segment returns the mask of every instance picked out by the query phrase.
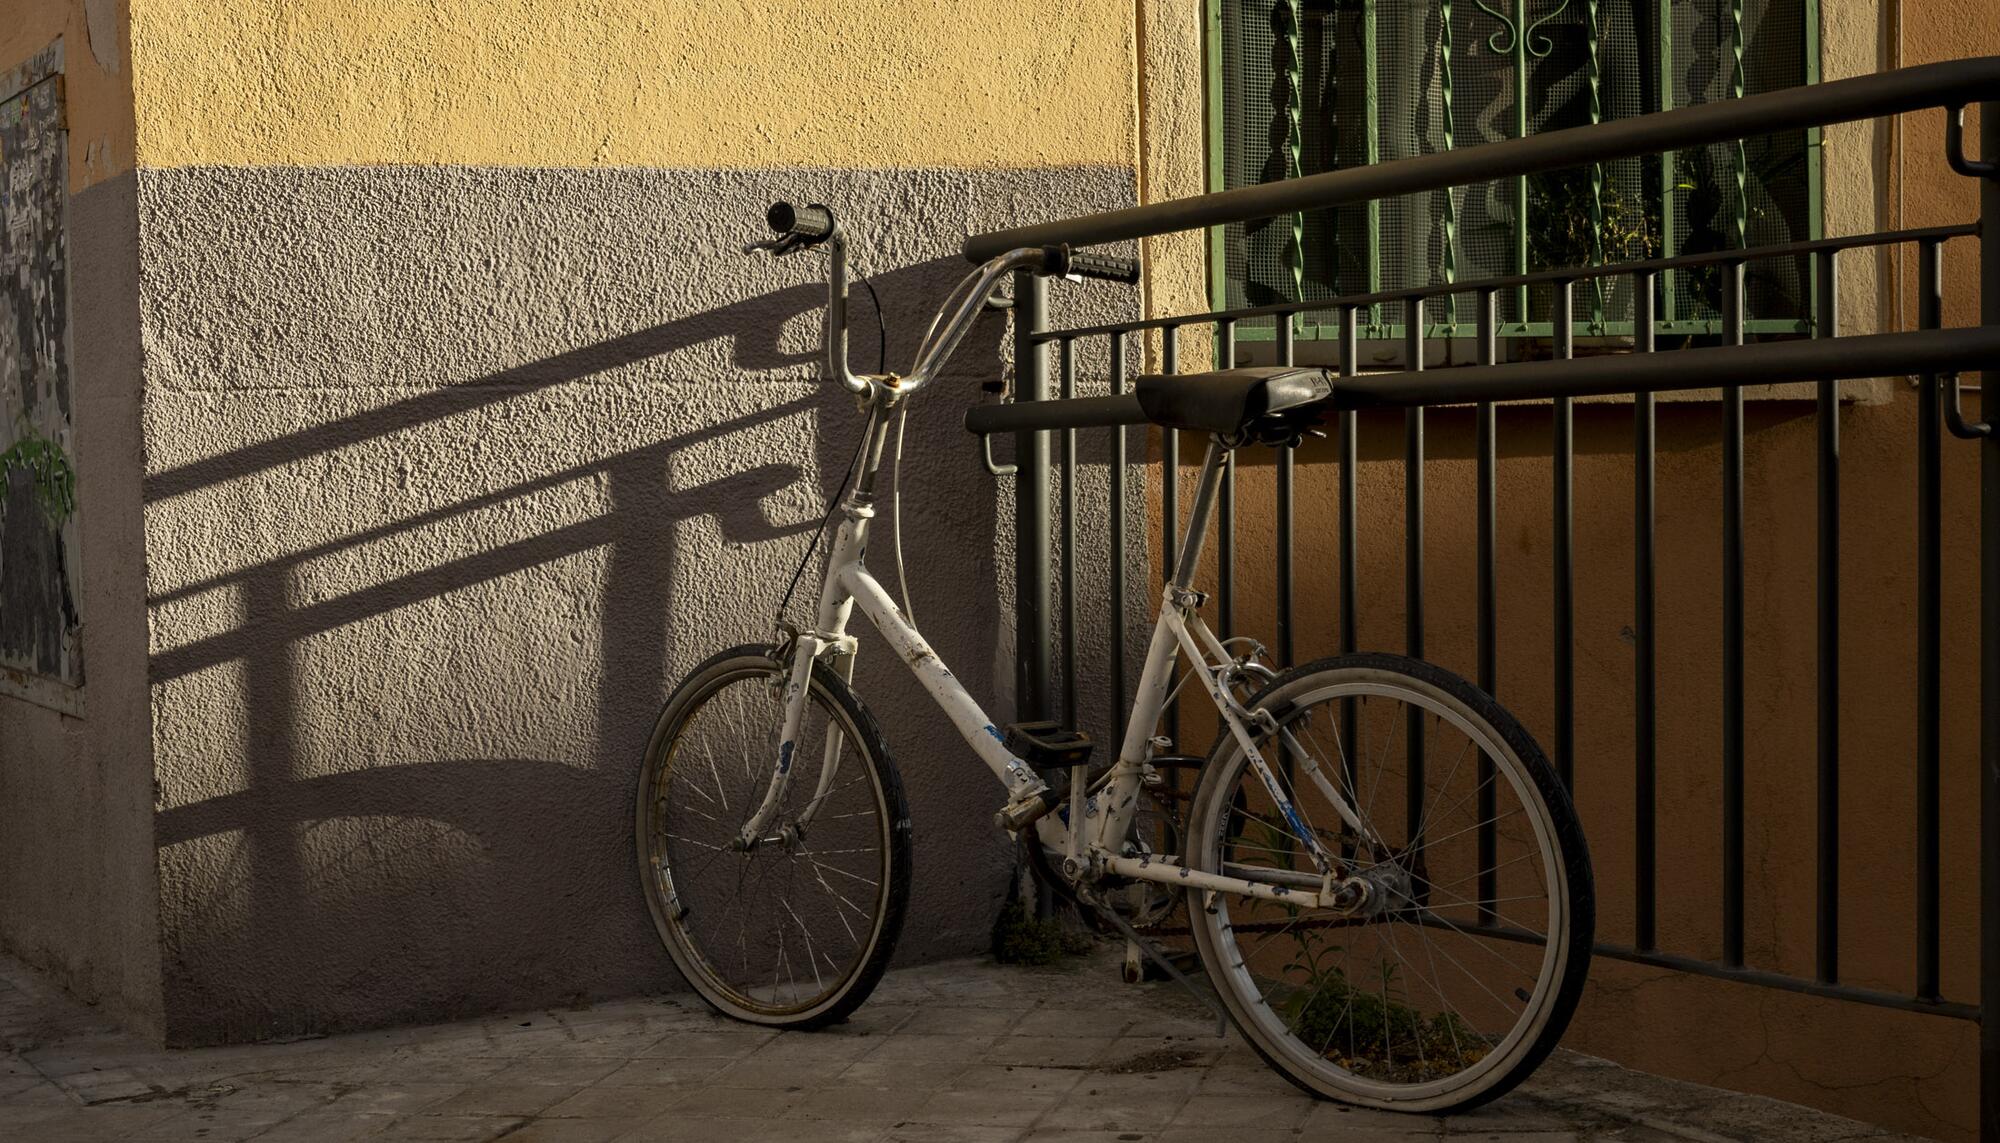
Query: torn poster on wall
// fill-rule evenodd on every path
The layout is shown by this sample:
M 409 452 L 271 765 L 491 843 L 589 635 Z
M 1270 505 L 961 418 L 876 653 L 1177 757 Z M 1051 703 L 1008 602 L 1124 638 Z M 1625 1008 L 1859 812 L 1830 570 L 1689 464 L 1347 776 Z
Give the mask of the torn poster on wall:
M 61 40 L 29 61 L 0 75 L 0 482 L 0 684 L 11 692 L 38 680 L 76 687 L 83 682 L 78 640 L 75 480 L 72 437 L 67 244 L 65 228 L 68 170 Z

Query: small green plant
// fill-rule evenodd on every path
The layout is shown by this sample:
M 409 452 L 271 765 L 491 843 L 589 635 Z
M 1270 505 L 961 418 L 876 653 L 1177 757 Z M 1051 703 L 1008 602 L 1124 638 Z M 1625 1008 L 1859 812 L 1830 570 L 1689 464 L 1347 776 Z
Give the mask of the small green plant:
M 1429 1017 L 1404 1002 L 1395 966 L 1384 964 L 1373 987 L 1355 984 L 1330 960 L 1342 947 L 1322 942 L 1314 930 L 1294 930 L 1298 953 L 1286 967 L 1286 974 L 1296 980 L 1274 1004 L 1303 1042 L 1320 1045 L 1329 1059 L 1357 1075 L 1398 1082 L 1415 1082 L 1452 1075 L 1480 1061 L 1490 1044 L 1458 1016 L 1448 1011 Z
M 1529 216 L 1533 223 L 1528 229 L 1530 269 L 1555 269 L 1643 260 L 1656 253 L 1654 228 L 1645 211 L 1626 196 L 1617 183 L 1606 177 L 1597 198 L 1597 222 L 1593 226 L 1591 177 L 1589 171 L 1563 170 L 1528 177 Z
M 75 475 L 67 456 L 56 442 L 39 434 L 23 417 L 17 423 L 18 440 L 0 454 L 0 472 L 11 476 L 12 470 L 19 469 L 28 474 L 39 507 L 52 528 L 60 529 L 75 511 Z
M 1006 907 L 995 924 L 993 949 L 997 960 L 1003 964 L 1046 966 L 1058 963 L 1067 958 L 1082 955 L 1092 950 L 1092 942 L 1089 936 L 1072 928 L 1056 918 L 1043 919 L 1033 916 L 1025 903 L 1017 900 Z

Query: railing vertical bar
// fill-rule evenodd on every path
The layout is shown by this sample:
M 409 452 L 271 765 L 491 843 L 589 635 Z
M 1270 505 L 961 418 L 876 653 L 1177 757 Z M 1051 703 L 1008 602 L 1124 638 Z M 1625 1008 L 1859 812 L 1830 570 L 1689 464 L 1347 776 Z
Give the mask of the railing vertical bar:
M 1015 517 L 1016 551 L 1016 704 L 1019 719 L 1026 721 L 1046 718 L 1050 704 L 1048 689 L 1051 656 L 1050 603 L 1049 434 L 1043 430 L 1017 433 L 1017 466 Z M 1028 270 L 1014 273 L 1015 401 L 1038 401 L 1048 397 L 1048 358 L 1046 345 L 1032 337 L 1047 327 L 1047 281 Z
M 1921 377 L 1918 419 L 1918 510 L 1916 808 L 1916 996 L 1931 1001 L 1939 998 L 1940 867 L 1939 768 L 1941 716 L 1941 456 L 1940 381 L 1935 373 Z M 1941 327 L 1941 242 L 1931 239 L 1920 244 L 1917 275 L 1919 329 L 1935 329 Z
M 1062 705 L 1064 726 L 1077 726 L 1075 569 L 1077 542 L 1074 486 L 1076 471 L 1076 429 L 1063 430 L 1060 442 L 1059 463 L 1061 487 L 1058 502 L 1060 542 L 1061 641 Z M 1074 339 L 1064 336 L 1058 343 L 1058 398 L 1066 400 L 1074 398 L 1075 380 Z
M 1740 968 L 1744 953 L 1744 601 L 1743 562 L 1744 407 L 1741 387 L 1730 386 L 1724 395 L 1723 457 L 1722 676 L 1723 928 L 1724 964 Z M 1744 264 L 1736 262 L 1723 265 L 1724 341 L 1730 345 L 1744 343 Z
M 1294 575 L 1295 544 L 1294 539 L 1295 512 L 1294 505 L 1295 457 L 1293 448 L 1280 447 L 1275 458 L 1276 476 L 1276 629 L 1277 657 L 1281 666 L 1290 667 L 1295 657 L 1294 616 L 1295 598 Z M 1285 366 L 1295 365 L 1294 321 L 1291 314 L 1279 315 L 1277 330 L 1278 364 Z M 1288 767 L 1291 760 L 1288 752 L 1285 759 Z
M 1339 621 L 1338 645 L 1341 655 L 1351 655 L 1357 651 L 1357 545 L 1358 411 L 1348 410 L 1340 414 L 1338 529 Z M 1339 309 L 1339 376 L 1352 378 L 1358 374 L 1358 308 L 1350 304 Z M 1342 700 L 1341 731 L 1350 742 L 1357 722 L 1357 702 L 1350 698 Z M 1343 752 L 1344 790 L 1355 790 L 1356 762 L 1350 752 Z
M 1226 453 L 1218 499 L 1217 590 L 1217 629 L 1224 640 L 1235 634 L 1234 611 L 1234 577 L 1236 538 L 1236 452 L 1232 449 Z M 1216 369 L 1233 367 L 1235 352 L 1235 321 L 1226 319 L 1216 323 Z
M 1494 569 L 1497 514 L 1497 438 L 1494 403 L 1480 401 L 1475 412 L 1476 462 L 1476 647 L 1478 686 L 1489 694 L 1497 694 L 1497 594 Z M 1482 753 L 1477 763 L 1476 834 L 1478 869 L 1477 888 L 1480 924 L 1495 924 L 1500 919 L 1491 904 L 1497 897 L 1497 794 L 1491 761 Z M 1478 364 L 1490 365 L 1498 363 L 1497 298 L 1494 289 L 1478 290 L 1475 314 Z
M 1656 947 L 1656 789 L 1657 756 L 1655 491 L 1656 411 L 1653 393 L 1634 394 L 1634 698 L 1635 948 L 1652 952 Z M 1634 275 L 1634 350 L 1643 354 L 1655 351 L 1655 277 L 1649 272 Z
M 1838 979 L 1839 869 L 1839 757 L 1840 753 L 1839 698 L 1839 596 L 1840 584 L 1839 383 L 1831 379 L 1818 382 L 1817 403 L 1818 478 L 1817 491 L 1817 860 L 1816 957 L 1818 979 L 1831 984 Z M 1817 252 L 1813 260 L 1816 282 L 1816 337 L 1837 337 L 1837 263 L 1833 250 Z
M 1111 605 L 1109 629 L 1109 694 L 1106 726 L 1115 732 L 1125 721 L 1126 701 L 1126 666 L 1125 627 L 1127 611 L 1125 568 L 1129 542 L 1125 509 L 1127 454 L 1127 430 L 1123 425 L 1111 429 L 1108 479 L 1109 527 L 1112 548 L 1108 579 L 1108 593 Z M 1109 392 L 1114 395 L 1125 393 L 1126 356 L 1126 334 L 1112 333 L 1109 340 Z
M 1565 788 L 1573 788 L 1575 747 L 1574 588 L 1573 488 L 1574 484 L 1574 449 L 1573 398 L 1559 397 L 1552 401 L 1553 533 L 1554 537 L 1553 570 L 1554 748 L 1557 773 Z M 1558 359 L 1571 359 L 1574 354 L 1574 290 L 1570 281 L 1558 281 L 1552 285 L 1554 352 Z
M 1983 1143 L 2000 1143 L 2000 438 L 1990 433 L 1979 444 L 1981 455 L 1981 557 L 1980 950 L 1981 1049 L 1980 1138 Z M 1980 321 L 1986 325 L 2000 325 L 2000 178 L 1980 178 Z M 2000 160 L 2000 101 L 1980 104 L 1980 146 L 1986 161 Z M 2000 368 L 1982 372 L 1982 416 L 1991 421 L 1997 405 L 1989 395 L 2000 390 Z
M 1177 430 L 1163 427 L 1159 430 L 1162 442 L 1162 553 L 1161 564 L 1163 579 L 1171 579 L 1176 551 L 1179 516 L 1178 501 L 1179 439 Z M 1178 325 L 1168 325 L 1161 330 L 1161 373 L 1170 375 L 1178 372 Z M 1167 704 L 1163 733 L 1179 747 L 1180 706 L 1177 698 Z M 1170 769 L 1168 775 L 1169 787 L 1178 793 L 1179 779 L 1178 769 Z M 1179 672 L 1177 666 L 1174 671 L 1176 682 Z
M 1424 658 L 1423 564 L 1424 560 L 1424 409 L 1418 405 L 1405 411 L 1405 586 L 1406 652 L 1412 659 Z M 1411 845 L 1417 844 L 1416 832 L 1423 818 L 1425 783 L 1425 741 L 1421 708 L 1412 705 L 1406 713 L 1406 824 Z M 1415 297 L 1407 302 L 1404 314 L 1406 370 L 1413 373 L 1421 371 L 1424 364 L 1424 300 Z

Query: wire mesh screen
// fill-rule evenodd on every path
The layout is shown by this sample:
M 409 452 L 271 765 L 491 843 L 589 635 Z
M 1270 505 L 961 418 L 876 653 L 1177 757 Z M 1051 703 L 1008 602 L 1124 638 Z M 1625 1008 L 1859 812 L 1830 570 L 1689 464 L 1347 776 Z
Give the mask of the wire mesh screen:
M 1352 167 L 1795 85 L 1807 80 L 1808 0 L 1740 0 L 1702 0 L 1568 0 L 1216 0 L 1221 182 L 1234 187 Z M 1221 242 L 1223 306 L 1325 301 L 1344 294 L 1798 240 L 1814 236 L 1812 161 L 1806 132 L 1795 132 L 1663 157 L 1640 158 L 1226 227 Z M 1804 260 L 1768 260 L 1750 264 L 1747 297 L 1753 319 L 1799 321 L 1809 312 Z M 1660 314 L 1667 319 L 1711 321 L 1717 317 L 1721 274 L 1684 271 L 1663 279 Z M 1592 324 L 1631 321 L 1630 285 L 1619 281 L 1578 291 L 1578 315 Z M 1547 296 L 1507 292 L 1499 300 L 1504 323 L 1547 321 Z M 1439 302 L 1432 320 L 1458 316 Z

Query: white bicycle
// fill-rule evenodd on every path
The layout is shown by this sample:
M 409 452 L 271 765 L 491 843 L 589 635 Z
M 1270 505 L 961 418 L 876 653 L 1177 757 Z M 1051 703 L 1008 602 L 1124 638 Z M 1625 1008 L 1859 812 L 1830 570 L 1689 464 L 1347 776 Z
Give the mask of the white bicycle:
M 719 651 L 682 680 L 659 715 L 636 788 L 636 844 L 645 897 L 664 944 L 682 975 L 720 1013 L 765 1026 L 808 1029 L 845 1018 L 879 982 L 903 923 L 910 880 L 910 824 L 900 778 L 878 725 L 849 686 L 857 643 L 847 626 L 858 607 L 1004 787 L 997 826 L 1033 843 L 1066 890 L 1123 929 L 1134 901 L 1186 893 L 1194 947 L 1229 1019 L 1269 1063 L 1309 1093 L 1373 1107 L 1431 1113 L 1481 1104 L 1516 1085 L 1554 1048 L 1580 996 L 1592 945 L 1594 905 L 1587 849 L 1570 801 L 1536 742 L 1490 695 L 1428 663 L 1379 652 L 1321 660 L 1276 674 L 1230 652 L 1198 616 L 1205 597 L 1191 587 L 1228 448 L 1294 444 L 1325 410 L 1334 380 L 1319 368 L 1240 369 L 1139 379 L 1135 389 L 1149 421 L 1211 434 L 1194 504 L 1115 762 L 1093 769 L 1084 737 L 1038 724 L 1002 730 L 982 711 L 863 562 L 883 459 L 898 413 L 955 348 L 1000 280 L 1014 270 L 1136 281 L 1136 264 L 1059 248 L 1013 250 L 977 268 L 945 301 L 908 374 L 856 375 L 847 367 L 845 243 L 830 210 L 776 204 L 767 217 L 777 237 L 751 245 L 779 255 L 822 244 L 830 253 L 826 370 L 855 394 L 868 421 L 856 461 L 821 525 L 840 515 L 810 627 L 781 623 L 776 640 Z M 1160 831 L 1134 827 L 1165 741 L 1155 735 L 1183 656 L 1223 728 L 1200 770 L 1179 854 L 1154 851 Z

